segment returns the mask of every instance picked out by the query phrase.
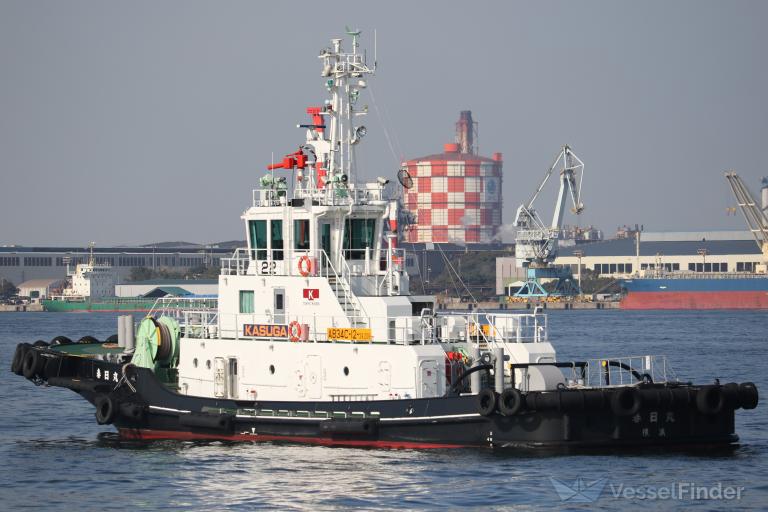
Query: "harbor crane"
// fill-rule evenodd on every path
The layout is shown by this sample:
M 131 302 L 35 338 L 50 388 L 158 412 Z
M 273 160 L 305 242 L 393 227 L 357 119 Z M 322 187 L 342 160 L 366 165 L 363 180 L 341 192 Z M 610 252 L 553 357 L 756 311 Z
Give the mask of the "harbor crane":
M 739 175 L 732 171 L 724 173 L 747 224 L 748 229 L 753 236 L 763 256 L 763 261 L 756 267 L 755 272 L 760 273 L 766 273 L 768 266 L 768 214 L 755 200 L 753 196 Z
M 564 213 L 569 196 L 573 205 L 571 211 L 578 216 L 584 209 L 581 197 L 584 163 L 576 156 L 568 145 L 564 145 L 545 174 L 543 179 L 528 202 L 518 207 L 514 224 L 517 230 L 515 251 L 517 266 L 526 270 L 526 282 L 515 295 L 524 298 L 545 298 L 551 296 L 568 296 L 579 295 L 581 291 L 568 267 L 563 268 L 552 266 L 558 254 L 558 240 L 561 232 Z M 559 166 L 560 185 L 551 225 L 546 225 L 534 207 L 534 203 L 555 171 Z M 555 285 L 553 291 L 547 291 L 542 284 L 542 280 L 554 281 Z

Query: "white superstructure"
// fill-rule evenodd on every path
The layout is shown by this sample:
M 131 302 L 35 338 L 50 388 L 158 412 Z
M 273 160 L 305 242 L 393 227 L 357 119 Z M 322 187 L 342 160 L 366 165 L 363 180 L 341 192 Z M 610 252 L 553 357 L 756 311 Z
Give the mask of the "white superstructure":
M 345 52 L 339 39 L 321 53 L 323 82 L 331 97 L 322 106 L 308 108 L 312 123 L 305 125 L 306 141 L 278 163 L 270 165 L 243 218 L 248 244 L 222 263 L 217 310 L 176 309 L 184 330 L 179 345 L 178 382 L 182 394 L 255 400 L 346 400 L 401 399 L 443 396 L 446 391 L 446 352 L 459 352 L 479 363 L 481 351 L 504 350 L 512 364 L 554 361 L 555 354 L 546 337 L 546 319 L 541 315 L 435 315 L 433 297 L 410 295 L 404 252 L 397 248 L 398 202 L 387 198 L 387 180 L 382 177 L 371 183 L 357 183 L 355 149 L 367 131 L 358 121 L 368 110 L 359 100 L 374 69 L 368 66 L 364 54 L 358 51 L 358 33 L 352 33 L 352 51 Z M 532 367 L 514 378 L 518 386 L 533 389 L 554 387 L 563 377 L 557 369 Z M 513 379 L 507 365 L 506 381 Z
M 67 262 L 67 275 L 70 281 L 68 287 L 64 289 L 62 293 L 65 298 L 92 298 L 111 297 L 115 295 L 115 287 L 117 283 L 116 274 L 111 265 L 98 263 L 97 264 L 93 256 L 93 248 L 91 245 L 91 253 L 88 263 L 77 264 L 73 273 L 69 269 L 69 265 Z

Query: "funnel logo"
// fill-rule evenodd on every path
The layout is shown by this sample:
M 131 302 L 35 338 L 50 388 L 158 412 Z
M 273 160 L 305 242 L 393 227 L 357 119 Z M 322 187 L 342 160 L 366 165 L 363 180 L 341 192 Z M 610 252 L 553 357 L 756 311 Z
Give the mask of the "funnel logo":
M 579 477 L 572 483 L 567 483 L 557 479 L 550 477 L 552 483 L 555 490 L 563 502 L 576 503 L 591 503 L 597 500 L 600 496 L 607 482 L 607 478 L 603 478 L 590 482 L 586 482 L 583 478 Z
M 303 298 L 307 300 L 318 300 L 319 298 L 319 289 L 303 289 Z

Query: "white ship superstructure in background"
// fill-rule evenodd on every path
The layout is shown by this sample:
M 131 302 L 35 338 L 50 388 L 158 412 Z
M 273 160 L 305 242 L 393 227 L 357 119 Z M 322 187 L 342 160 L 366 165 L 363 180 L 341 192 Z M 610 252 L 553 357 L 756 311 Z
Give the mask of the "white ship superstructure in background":
M 62 295 L 64 299 L 90 299 L 108 297 L 113 297 L 115 294 L 115 287 L 117 283 L 117 277 L 113 268 L 107 264 L 96 263 L 93 253 L 93 247 L 91 244 L 90 257 L 88 263 L 77 264 L 74 271 L 70 271 L 68 262 L 67 264 L 67 276 L 69 280 L 69 286 L 63 290 Z

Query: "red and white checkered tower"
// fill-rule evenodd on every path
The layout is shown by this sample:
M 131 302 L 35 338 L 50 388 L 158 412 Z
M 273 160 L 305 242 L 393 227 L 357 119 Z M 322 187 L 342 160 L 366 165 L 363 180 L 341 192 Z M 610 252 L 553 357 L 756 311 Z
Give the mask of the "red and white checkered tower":
M 416 216 L 416 223 L 405 232 L 406 242 L 471 243 L 488 243 L 492 241 L 501 225 L 502 203 L 502 153 L 494 153 L 491 159 L 476 154 L 476 123 L 472 121 L 471 111 L 462 111 L 456 126 L 456 143 L 445 144 L 443 153 L 412 159 L 404 163 L 414 182 L 413 187 L 403 191 L 404 207 Z

